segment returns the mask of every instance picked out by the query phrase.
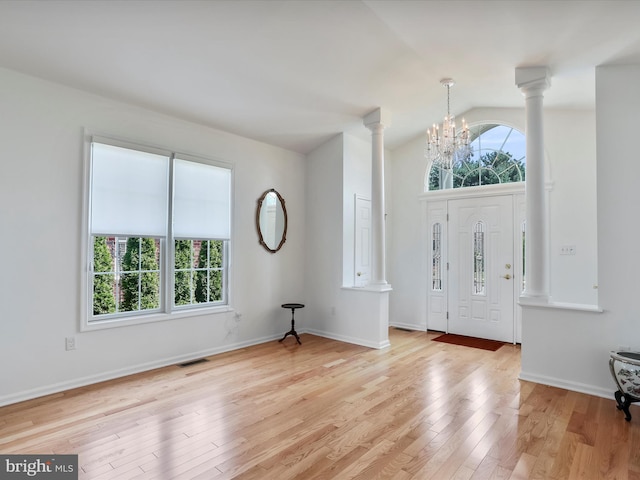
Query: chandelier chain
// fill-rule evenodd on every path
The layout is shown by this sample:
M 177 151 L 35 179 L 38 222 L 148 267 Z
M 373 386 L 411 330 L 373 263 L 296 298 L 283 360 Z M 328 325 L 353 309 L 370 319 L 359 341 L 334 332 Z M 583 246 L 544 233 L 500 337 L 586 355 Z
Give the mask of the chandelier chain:
M 451 78 L 441 79 L 441 84 L 447 88 L 447 114 L 442 125 L 442 134 L 440 128 L 434 124 L 432 128 L 427 130 L 427 139 L 425 151 L 425 156 L 434 165 L 448 171 L 452 171 L 454 164 L 461 159 L 466 158 L 471 154 L 469 129 L 463 118 L 461 128 L 460 132 L 456 128 L 455 116 L 451 115 L 450 102 L 450 89 L 455 83 Z

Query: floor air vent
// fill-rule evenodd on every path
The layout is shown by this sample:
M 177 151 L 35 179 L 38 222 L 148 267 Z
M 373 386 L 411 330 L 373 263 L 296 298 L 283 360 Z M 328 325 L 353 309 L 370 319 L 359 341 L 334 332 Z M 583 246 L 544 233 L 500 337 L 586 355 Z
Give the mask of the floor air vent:
M 208 362 L 208 359 L 204 358 L 200 358 L 202 359 L 198 359 L 178 364 L 178 366 L 182 368 L 187 367 L 198 364 Z
M 411 332 L 414 330 L 406 329 L 408 328 L 398 327 L 393 327 L 397 330 L 398 330 L 406 332 Z

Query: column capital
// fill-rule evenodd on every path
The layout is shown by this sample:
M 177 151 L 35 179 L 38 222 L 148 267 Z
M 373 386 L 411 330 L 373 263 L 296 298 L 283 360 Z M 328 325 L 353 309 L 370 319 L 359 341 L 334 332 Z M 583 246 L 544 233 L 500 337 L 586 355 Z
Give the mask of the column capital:
M 518 88 L 519 88 L 525 93 L 533 92 L 540 93 L 550 87 L 551 83 L 550 80 L 551 78 L 549 68 L 544 66 L 541 67 L 519 67 L 515 69 L 515 82 Z
M 391 116 L 389 112 L 381 108 L 377 108 L 363 117 L 363 122 L 366 127 L 370 129 L 381 126 L 383 128 L 390 126 Z

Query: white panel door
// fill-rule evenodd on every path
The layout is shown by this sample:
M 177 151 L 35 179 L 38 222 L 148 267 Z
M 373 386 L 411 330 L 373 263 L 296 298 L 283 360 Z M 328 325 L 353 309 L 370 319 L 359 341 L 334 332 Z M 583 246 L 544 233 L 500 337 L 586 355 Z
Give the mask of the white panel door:
M 355 233 L 354 270 L 355 274 L 354 279 L 354 286 L 358 287 L 367 286 L 370 280 L 371 262 L 371 201 L 362 197 L 355 196 Z
M 513 201 L 511 195 L 480 198 L 468 198 L 448 201 L 449 223 L 449 261 L 448 332 L 457 334 L 510 342 L 514 342 L 514 280 Z

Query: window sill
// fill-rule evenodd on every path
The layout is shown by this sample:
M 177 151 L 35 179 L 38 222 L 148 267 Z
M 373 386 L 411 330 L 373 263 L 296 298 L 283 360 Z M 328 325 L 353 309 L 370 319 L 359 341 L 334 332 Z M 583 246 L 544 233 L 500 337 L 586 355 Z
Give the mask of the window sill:
M 156 313 L 145 315 L 134 316 L 123 318 L 115 318 L 98 321 L 86 322 L 84 320 L 79 331 L 84 332 L 131 326 L 164 321 L 176 320 L 184 318 L 199 316 L 214 315 L 231 312 L 233 308 L 227 305 L 222 306 L 208 307 L 195 309 L 181 310 L 174 311 L 170 313 Z
M 526 297 L 521 296 L 518 301 L 518 304 L 523 307 L 543 308 L 550 309 L 568 310 L 577 311 L 599 313 L 603 313 L 603 309 L 596 305 L 579 304 L 556 302 L 551 301 L 547 302 L 543 302 L 532 300 Z

